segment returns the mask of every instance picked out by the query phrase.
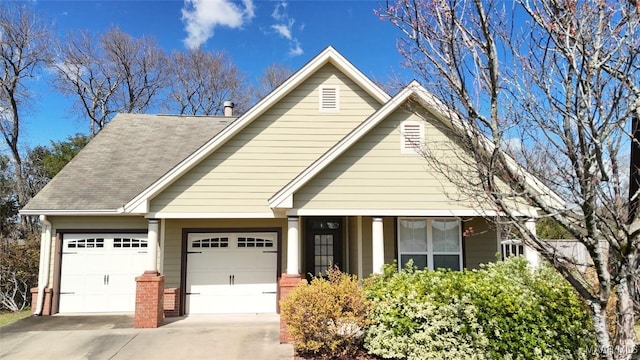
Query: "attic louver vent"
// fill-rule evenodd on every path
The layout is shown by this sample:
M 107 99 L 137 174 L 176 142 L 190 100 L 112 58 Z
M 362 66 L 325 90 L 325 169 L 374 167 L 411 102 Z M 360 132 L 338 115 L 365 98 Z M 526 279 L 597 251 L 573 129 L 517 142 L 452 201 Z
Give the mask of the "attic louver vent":
M 339 91 L 337 86 L 321 86 L 320 89 L 319 110 L 322 112 L 335 112 L 339 111 Z
M 406 121 L 402 123 L 401 130 L 401 153 L 412 154 L 421 153 L 422 148 L 424 145 L 424 125 L 422 122 L 414 121 Z

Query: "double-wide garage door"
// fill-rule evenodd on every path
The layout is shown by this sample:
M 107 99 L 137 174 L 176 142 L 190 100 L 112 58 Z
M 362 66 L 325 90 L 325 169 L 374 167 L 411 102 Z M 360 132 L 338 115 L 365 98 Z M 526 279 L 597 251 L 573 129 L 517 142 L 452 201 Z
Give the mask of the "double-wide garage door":
M 147 234 L 64 234 L 61 270 L 60 297 L 59 311 L 63 313 L 76 312 L 131 312 L 135 310 L 135 292 L 136 288 L 135 277 L 143 274 L 147 252 Z
M 277 269 L 277 233 L 189 233 L 187 239 L 186 312 L 190 314 L 205 313 L 276 313 Z

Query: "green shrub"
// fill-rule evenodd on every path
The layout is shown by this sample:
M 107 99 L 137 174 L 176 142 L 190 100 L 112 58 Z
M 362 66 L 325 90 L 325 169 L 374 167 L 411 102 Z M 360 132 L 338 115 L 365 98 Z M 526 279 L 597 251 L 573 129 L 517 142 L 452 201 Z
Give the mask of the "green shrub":
M 319 277 L 313 278 L 310 284 L 303 283 L 291 292 L 281 303 L 281 314 L 284 318 L 294 342 L 294 350 L 300 355 L 312 355 L 327 358 L 348 358 L 355 355 L 362 347 L 368 312 L 370 308 L 370 304 L 366 297 L 355 276 L 342 273 L 335 267 L 327 270 L 327 278 Z
M 398 273 L 391 267 L 386 269 L 383 275 L 368 279 L 366 287 L 367 296 L 373 301 L 374 307 L 370 317 L 371 324 L 366 333 L 365 347 L 372 353 L 385 358 L 400 359 L 457 358 L 480 359 L 566 359 L 587 358 L 586 349 L 594 344 L 592 326 L 586 308 L 566 282 L 551 268 L 543 267 L 535 271 L 529 269 L 525 260 L 520 258 L 513 259 L 488 265 L 479 270 L 459 272 L 447 271 L 416 271 L 409 267 Z

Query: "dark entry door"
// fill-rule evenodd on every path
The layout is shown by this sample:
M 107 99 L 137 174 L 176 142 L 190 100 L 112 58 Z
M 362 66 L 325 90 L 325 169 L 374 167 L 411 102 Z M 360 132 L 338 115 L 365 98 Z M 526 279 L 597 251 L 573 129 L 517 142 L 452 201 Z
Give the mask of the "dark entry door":
M 342 261 L 343 219 L 334 217 L 311 217 L 305 219 L 305 244 L 306 262 L 305 273 L 316 275 L 320 274 L 325 275 L 328 268 L 333 265 L 337 265 L 342 269 Z

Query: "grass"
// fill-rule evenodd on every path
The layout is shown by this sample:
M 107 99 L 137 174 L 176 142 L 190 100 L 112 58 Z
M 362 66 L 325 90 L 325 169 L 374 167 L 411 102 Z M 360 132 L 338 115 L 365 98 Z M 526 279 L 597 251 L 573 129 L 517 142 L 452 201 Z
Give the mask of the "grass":
M 0 326 L 3 326 L 9 324 L 26 317 L 30 316 L 31 312 L 31 308 L 27 308 L 27 309 L 17 312 L 0 311 Z
M 639 339 L 640 339 L 640 322 L 639 322 L 638 323 L 637 322 L 635 326 L 636 338 Z

